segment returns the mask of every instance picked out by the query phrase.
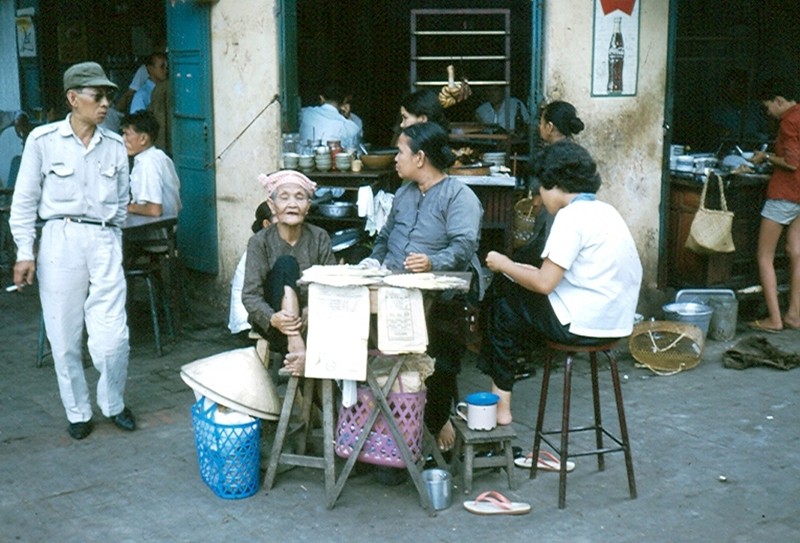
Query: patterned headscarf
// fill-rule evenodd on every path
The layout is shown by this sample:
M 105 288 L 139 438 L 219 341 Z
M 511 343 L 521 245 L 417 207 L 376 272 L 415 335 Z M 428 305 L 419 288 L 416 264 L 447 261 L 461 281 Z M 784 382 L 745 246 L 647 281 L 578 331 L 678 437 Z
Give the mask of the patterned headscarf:
M 300 172 L 293 170 L 282 170 L 268 175 L 262 173 L 258 176 L 258 180 L 262 183 L 267 193 L 270 197 L 280 186 L 289 183 L 297 184 L 307 191 L 311 195 L 313 195 L 317 187 L 316 183 Z

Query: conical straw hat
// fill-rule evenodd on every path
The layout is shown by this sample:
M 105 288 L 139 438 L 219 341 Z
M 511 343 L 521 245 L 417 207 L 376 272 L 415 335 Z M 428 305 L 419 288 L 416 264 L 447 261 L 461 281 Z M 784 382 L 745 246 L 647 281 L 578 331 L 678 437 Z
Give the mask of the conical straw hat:
M 198 360 L 182 366 L 180 375 L 184 382 L 197 392 L 221 405 L 262 419 L 275 420 L 279 418 L 281 404 L 275 387 L 266 369 L 259 358 L 254 347 L 249 347 L 229 351 Z

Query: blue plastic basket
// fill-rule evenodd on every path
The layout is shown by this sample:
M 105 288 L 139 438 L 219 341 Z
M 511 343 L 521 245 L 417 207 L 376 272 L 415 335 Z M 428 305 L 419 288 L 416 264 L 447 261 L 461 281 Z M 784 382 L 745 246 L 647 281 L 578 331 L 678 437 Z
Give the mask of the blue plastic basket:
M 260 419 L 255 419 L 251 422 L 233 425 L 221 424 L 213 420 L 217 405 L 212 403 L 209 409 L 203 409 L 204 399 L 202 398 L 192 406 L 192 417 L 201 478 L 217 496 L 226 499 L 237 499 L 251 496 L 257 492 L 260 480 Z

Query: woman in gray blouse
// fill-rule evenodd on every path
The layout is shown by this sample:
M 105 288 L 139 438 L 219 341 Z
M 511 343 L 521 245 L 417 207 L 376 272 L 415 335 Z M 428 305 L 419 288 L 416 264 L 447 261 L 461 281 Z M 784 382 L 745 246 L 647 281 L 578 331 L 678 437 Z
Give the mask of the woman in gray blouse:
M 398 139 L 398 153 L 395 159 L 397 172 L 402 179 L 410 181 L 397 190 L 387 222 L 376 238 L 371 258 L 383 263 L 388 269 L 413 273 L 436 271 L 468 271 L 478 248 L 483 210 L 478 198 L 468 186 L 447 174 L 445 170 L 454 163 L 455 158 L 447 143 L 447 132 L 436 123 L 426 122 L 405 127 Z M 425 417 L 426 426 L 437 436 L 438 447 L 448 451 L 454 445 L 455 433 L 449 419 L 451 404 L 457 400 L 456 378 L 460 368 L 460 360 L 465 351 L 464 338 L 455 338 L 444 332 L 429 317 L 428 322 L 429 339 L 428 354 L 436 360 L 435 373 L 425 381 L 428 390 Z

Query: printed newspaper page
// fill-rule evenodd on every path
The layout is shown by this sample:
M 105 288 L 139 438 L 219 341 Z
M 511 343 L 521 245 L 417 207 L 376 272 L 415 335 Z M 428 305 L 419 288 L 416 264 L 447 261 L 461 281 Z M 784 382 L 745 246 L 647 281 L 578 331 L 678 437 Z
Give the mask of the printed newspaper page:
M 384 287 L 377 290 L 377 310 L 378 346 L 379 350 L 386 354 L 417 353 L 425 353 L 428 340 L 422 293 L 419 289 Z
M 309 288 L 309 308 L 305 376 L 312 378 L 329 378 L 362 381 L 366 379 L 367 350 L 370 313 L 369 288 L 363 286 L 351 286 L 341 287 L 310 283 Z

